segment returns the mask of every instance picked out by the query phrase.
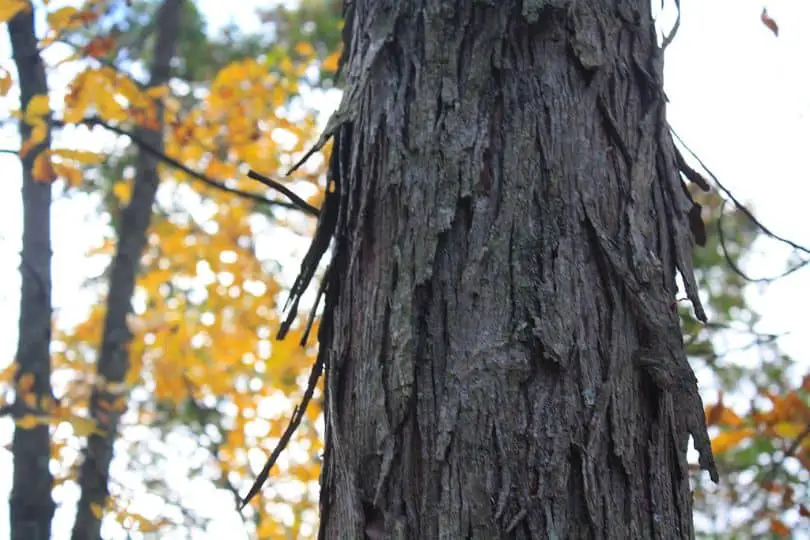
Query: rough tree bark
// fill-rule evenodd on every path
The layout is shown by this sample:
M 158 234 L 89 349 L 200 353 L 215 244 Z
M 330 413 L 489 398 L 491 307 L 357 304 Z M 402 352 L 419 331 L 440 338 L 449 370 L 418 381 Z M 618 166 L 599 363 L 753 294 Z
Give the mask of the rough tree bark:
M 15 379 L 18 383 L 32 375 L 34 384 L 26 390 L 31 393 L 26 396 L 20 395 L 20 389 L 11 410 L 15 419 L 30 415 L 42 418 L 48 413 L 42 400 L 52 398 L 50 353 L 51 329 L 51 254 L 50 223 L 51 183 L 34 180 L 33 172 L 34 161 L 39 153 L 50 147 L 50 129 L 45 140 L 22 156 L 22 175 L 23 231 L 21 261 L 21 288 L 18 347 L 16 353 L 17 371 Z M 32 428 L 15 426 L 12 445 L 14 474 L 10 502 L 10 529 L 12 540 L 49 540 L 55 506 L 51 495 L 52 477 L 49 469 L 50 451 L 49 425 L 45 422 Z M 39 53 L 32 8 L 21 12 L 8 22 L 8 27 L 14 60 L 19 76 L 22 111 L 26 109 L 33 96 L 48 94 L 45 66 Z M 20 120 L 20 134 L 23 141 L 28 140 L 32 130 L 30 125 Z
M 120 387 L 129 368 L 128 345 L 131 338 L 125 319 L 132 309 L 131 300 L 149 225 L 159 181 L 157 157 L 147 151 L 139 150 L 131 200 L 122 213 L 116 250 L 111 267 L 105 322 L 97 369 L 100 380 L 110 384 L 95 387 L 90 402 L 91 416 L 104 431 L 104 435 L 91 435 L 88 440 L 79 474 L 81 493 L 72 535 L 72 540 L 96 540 L 100 538 L 101 514 L 109 493 L 109 469 L 121 411 L 115 411 L 110 406 L 120 394 Z M 158 86 L 169 81 L 171 65 L 178 38 L 183 0 L 164 0 L 155 16 L 156 36 L 149 86 Z M 163 112 L 159 107 L 157 129 L 136 128 L 137 138 L 160 153 L 163 146 Z
M 326 376 L 326 447 L 322 477 L 321 538 L 689 538 L 694 536 L 686 455 L 689 434 L 693 435 L 702 466 L 716 476 L 696 381 L 685 357 L 676 310 L 676 273 L 680 273 L 698 317 L 705 318 L 697 294 L 691 259 L 694 207 L 679 176 L 678 161 L 665 117 L 661 50 L 657 43 L 649 0 L 356 0 L 346 3 L 345 55 L 347 84 L 343 103 L 324 133 L 335 137 L 330 172 L 334 187 L 324 206 L 316 238 L 293 293 L 300 294 L 327 237 L 335 236 L 319 339 Z

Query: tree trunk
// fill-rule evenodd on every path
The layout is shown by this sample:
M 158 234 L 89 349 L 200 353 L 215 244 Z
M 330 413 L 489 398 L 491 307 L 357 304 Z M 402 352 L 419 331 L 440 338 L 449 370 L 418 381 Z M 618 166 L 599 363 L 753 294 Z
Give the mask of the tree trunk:
M 679 271 L 698 317 L 704 318 L 693 279 L 689 214 L 694 207 L 681 180 L 665 113 L 662 66 L 649 0 L 356 0 L 347 3 L 345 42 L 347 81 L 344 101 L 327 132 L 335 135 L 330 174 L 336 187 L 328 197 L 317 234 L 336 235 L 319 338 L 326 371 L 326 447 L 322 479 L 321 538 L 690 538 L 694 536 L 686 452 L 690 432 L 701 455 L 701 466 L 716 476 L 696 381 L 686 359 L 675 305 Z
M 34 161 L 39 153 L 50 147 L 50 129 L 45 140 L 22 156 L 22 175 L 23 231 L 21 261 L 21 288 L 16 383 L 17 395 L 11 412 L 16 420 L 30 415 L 43 420 L 48 413 L 46 403 L 52 396 L 50 381 L 51 299 L 51 254 L 50 223 L 51 183 L 36 180 L 33 175 Z M 10 529 L 12 540 L 49 540 L 55 507 L 51 493 L 53 479 L 49 468 L 50 452 L 49 424 L 41 421 L 33 427 L 16 425 L 12 443 L 13 465 L 13 485 L 10 498 Z M 24 112 L 33 96 L 48 94 L 45 66 L 39 53 L 32 8 L 21 12 L 8 22 L 8 27 L 14 59 L 19 76 L 22 108 Z M 30 139 L 32 128 L 22 119 L 19 124 L 22 142 Z M 34 381 L 30 387 L 21 381 Z
M 126 322 L 127 315 L 131 313 L 131 298 L 133 293 L 159 182 L 157 158 L 147 151 L 139 150 L 131 200 L 124 210 L 118 230 L 118 242 L 111 268 L 104 329 L 97 370 L 100 380 L 107 382 L 106 386 L 95 385 L 90 402 L 91 416 L 104 431 L 103 435 L 90 435 L 79 474 L 81 493 L 72 535 L 72 540 L 96 540 L 100 538 L 101 517 L 109 492 L 109 470 L 121 412 L 110 407 L 123 390 L 120 388 L 129 368 L 128 344 L 131 338 Z M 149 86 L 158 86 L 168 82 L 179 31 L 183 0 L 164 0 L 156 14 L 156 37 Z M 137 137 L 159 153 L 163 146 L 163 114 L 159 106 L 157 129 L 136 128 Z

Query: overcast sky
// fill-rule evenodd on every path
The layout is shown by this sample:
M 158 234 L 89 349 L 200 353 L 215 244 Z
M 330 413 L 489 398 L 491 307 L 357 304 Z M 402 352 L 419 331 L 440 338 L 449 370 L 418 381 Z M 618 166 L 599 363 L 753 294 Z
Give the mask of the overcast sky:
M 741 200 L 752 203 L 759 218 L 776 233 L 810 246 L 810 186 L 810 3 L 806 0 L 682 0 L 681 30 L 666 55 L 666 90 L 670 100 L 669 119 L 675 130 Z M 12 360 L 16 344 L 19 283 L 18 273 L 21 225 L 19 164 L 12 156 L 0 154 L 0 201 L 4 201 L 0 219 L 0 353 L 0 368 Z M 68 317 L 82 301 L 78 286 L 88 273 L 83 254 L 96 237 L 97 225 L 85 215 L 88 205 L 65 200 L 54 205 L 54 303 L 58 314 Z M 778 344 L 806 368 L 810 365 L 810 336 L 807 311 L 810 300 L 810 271 L 803 270 L 760 291 L 750 290 L 750 300 L 763 316 L 762 331 L 789 333 Z M 232 19 L 248 30 L 259 23 L 252 10 L 269 2 L 252 0 L 225 3 L 220 0 L 196 0 L 214 24 Z M 757 277 L 776 274 L 783 269 L 788 251 L 771 243 L 762 243 L 762 253 L 748 270 Z M 11 453 L 0 450 L 0 538 L 8 537 L 6 495 L 11 488 Z M 0 65 L 14 72 L 5 29 L 0 36 Z M 764 4 L 781 28 L 778 39 L 759 20 Z M 15 148 L 18 143 L 12 132 L 0 129 L 0 148 Z M 11 422 L 3 419 L 0 423 L 0 446 L 11 441 Z M 234 516 L 230 512 L 218 523 L 233 539 Z M 17 104 L 0 101 L 0 118 L 6 118 L 9 108 Z M 59 523 L 69 527 L 73 512 L 64 511 Z M 55 540 L 68 537 L 68 531 L 55 530 Z M 212 539 L 223 533 L 212 533 Z

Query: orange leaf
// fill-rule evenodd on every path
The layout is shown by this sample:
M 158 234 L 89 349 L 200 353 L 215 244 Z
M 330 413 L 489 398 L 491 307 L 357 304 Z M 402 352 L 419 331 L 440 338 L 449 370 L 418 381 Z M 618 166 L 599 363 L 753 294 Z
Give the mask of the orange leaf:
M 296 53 L 302 56 L 308 58 L 315 54 L 315 50 L 311 43 L 307 42 L 299 42 L 295 48 Z
M 322 61 L 322 68 L 327 71 L 336 72 L 338 67 L 341 54 L 339 50 L 335 52 L 330 54 Z
M 778 25 L 774 19 L 768 15 L 767 10 L 764 6 L 761 15 L 761 20 L 764 25 L 773 32 L 776 37 L 779 33 L 779 29 Z
M 11 74 L 6 70 L 0 66 L 0 97 L 7 95 L 11 87 L 13 82 Z
M 109 36 L 98 36 L 94 38 L 84 47 L 84 51 L 89 57 L 100 58 L 108 54 L 114 46 L 115 42 L 115 37 L 107 35 Z
M 771 519 L 771 525 L 770 530 L 778 536 L 782 537 L 786 537 L 790 535 L 790 531 L 788 527 L 780 520 L 776 519 Z
M 34 161 L 32 169 L 32 174 L 34 179 L 41 182 L 51 182 L 57 178 L 57 176 L 51 160 L 50 152 L 44 151 L 38 154 Z
M 737 446 L 746 439 L 751 437 L 757 432 L 750 428 L 743 428 L 741 429 L 733 429 L 722 432 L 712 439 L 711 444 L 713 452 L 717 454 L 721 454 L 730 450 Z

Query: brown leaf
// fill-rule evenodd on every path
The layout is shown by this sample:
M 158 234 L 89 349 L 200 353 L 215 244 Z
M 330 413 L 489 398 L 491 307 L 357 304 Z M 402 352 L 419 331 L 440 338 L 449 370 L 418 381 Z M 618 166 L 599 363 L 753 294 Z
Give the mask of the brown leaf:
M 773 32 L 776 37 L 779 33 L 779 29 L 778 25 L 774 19 L 768 15 L 767 10 L 764 6 L 761 15 L 761 20 L 763 24 Z

